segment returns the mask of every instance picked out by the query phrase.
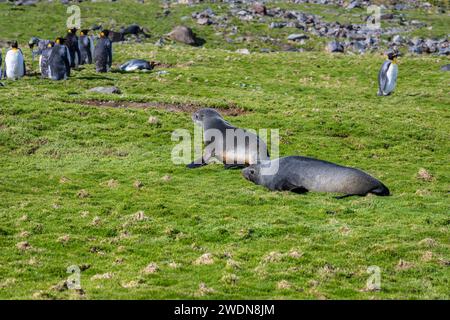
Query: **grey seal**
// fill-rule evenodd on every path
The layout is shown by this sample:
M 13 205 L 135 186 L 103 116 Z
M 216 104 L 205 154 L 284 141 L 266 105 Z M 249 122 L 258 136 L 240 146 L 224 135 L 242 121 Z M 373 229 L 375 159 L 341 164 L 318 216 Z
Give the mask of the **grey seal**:
M 344 195 L 336 198 L 342 198 L 355 195 L 364 196 L 370 193 L 380 196 L 388 196 L 390 193 L 387 187 L 378 180 L 366 173 L 358 169 L 339 165 L 329 162 L 307 157 L 297 156 L 289 156 L 250 166 L 242 170 L 243 176 L 248 180 L 274 191 L 291 191 L 297 193 L 305 193 L 309 191 L 316 192 L 322 192 L 343 193 Z M 262 169 L 271 166 L 277 169 L 271 174 L 262 174 Z

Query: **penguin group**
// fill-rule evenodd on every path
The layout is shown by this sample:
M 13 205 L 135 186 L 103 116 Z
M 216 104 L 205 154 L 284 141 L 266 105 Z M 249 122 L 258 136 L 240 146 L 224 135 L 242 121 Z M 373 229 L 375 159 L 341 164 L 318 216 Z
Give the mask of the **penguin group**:
M 64 80 L 70 77 L 71 70 L 85 64 L 95 64 L 96 72 L 103 73 L 111 70 L 113 57 L 112 44 L 115 41 L 111 37 L 114 32 L 104 29 L 100 26 L 96 26 L 91 29 L 100 31 L 99 37 L 89 36 L 90 29 L 82 29 L 79 37 L 77 34 L 77 28 L 72 28 L 68 29 L 65 38 L 58 37 L 55 41 L 41 39 L 36 37 L 32 37 L 28 44 L 32 52 L 32 59 L 39 55 L 39 68 L 42 78 L 48 78 L 54 80 Z M 400 54 L 395 48 L 387 53 L 388 60 L 384 61 L 378 74 L 378 96 L 388 96 L 393 92 L 396 86 L 398 71 L 397 59 Z M 26 74 L 26 70 L 23 52 L 18 47 L 17 41 L 14 41 L 6 54 L 4 66 L 2 70 L 2 57 L 0 51 L 0 79 L 3 77 L 14 80 L 20 79 Z M 133 59 L 119 66 L 120 71 L 131 72 L 137 70 L 152 70 L 154 65 L 147 61 L 137 59 Z M 137 25 L 132 25 L 126 28 L 122 28 L 120 32 L 121 36 L 128 34 L 136 36 L 142 34 L 146 37 L 150 36 L 143 29 Z M 37 49 L 33 50 L 35 46 Z
M 88 64 L 95 64 L 97 72 L 107 72 L 111 69 L 113 56 L 112 55 L 112 41 L 108 38 L 109 30 L 102 30 L 97 40 L 94 36 L 89 35 L 90 30 L 86 29 L 81 30 L 78 37 L 76 28 L 67 29 L 67 33 L 65 37 L 58 37 L 54 41 L 32 37 L 28 43 L 30 49 L 32 54 L 32 60 L 39 56 L 39 70 L 41 74 L 41 78 L 47 78 L 53 80 L 65 80 L 69 78 L 72 70 L 81 65 Z M 6 54 L 4 66 L 2 70 L 2 57 L 0 51 L 0 80 L 3 76 L 8 79 L 15 80 L 22 78 L 26 73 L 25 62 L 23 52 L 18 46 L 17 41 L 14 41 Z

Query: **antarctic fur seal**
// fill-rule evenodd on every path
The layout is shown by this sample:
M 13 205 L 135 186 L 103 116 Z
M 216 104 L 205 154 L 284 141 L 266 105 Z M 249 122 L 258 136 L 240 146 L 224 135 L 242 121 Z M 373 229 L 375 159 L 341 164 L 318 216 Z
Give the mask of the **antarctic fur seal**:
M 381 196 L 387 196 L 390 194 L 388 188 L 382 183 L 368 174 L 358 169 L 349 167 L 341 166 L 333 163 L 306 157 L 298 156 L 289 156 L 253 165 L 242 170 L 243 176 L 248 180 L 272 190 L 281 190 L 291 191 L 297 193 L 305 193 L 309 191 L 318 192 L 324 192 L 343 193 L 344 195 L 336 198 L 342 198 L 355 195 L 364 196 L 370 193 Z M 272 174 L 262 174 L 262 169 L 272 166 L 277 167 L 278 164 L 278 170 Z
M 253 164 L 256 164 L 263 160 L 270 160 L 266 143 L 255 134 L 247 130 L 235 127 L 225 120 L 216 110 L 209 108 L 204 108 L 192 114 L 192 121 L 203 128 L 203 134 L 205 147 L 202 157 L 187 165 L 188 168 L 196 168 L 208 164 L 212 158 L 215 158 L 223 163 L 226 169 L 230 168 L 243 167 Z

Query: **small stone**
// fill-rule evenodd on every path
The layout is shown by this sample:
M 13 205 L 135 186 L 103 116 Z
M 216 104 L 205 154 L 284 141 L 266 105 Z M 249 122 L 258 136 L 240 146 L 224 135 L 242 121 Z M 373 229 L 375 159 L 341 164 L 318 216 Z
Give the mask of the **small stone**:
M 400 259 L 396 267 L 397 270 L 407 270 L 413 267 L 414 266 L 413 264 L 402 259 Z
M 419 179 L 428 182 L 432 181 L 434 177 L 432 177 L 434 176 L 425 169 L 424 168 L 420 168 L 417 174 L 417 179 Z
M 150 116 L 148 119 L 148 123 L 151 124 L 157 124 L 159 123 L 159 119 L 158 118 L 154 116 Z
M 222 281 L 227 284 L 230 285 L 236 285 L 239 280 L 239 277 L 237 275 L 233 274 L 226 274 L 222 277 Z
M 58 242 L 65 244 L 66 243 L 70 240 L 70 236 L 68 235 L 64 235 L 58 238 Z
M 309 37 L 307 35 L 303 34 L 290 34 L 287 38 L 288 40 L 293 41 L 299 41 L 309 39 Z
M 142 221 L 147 219 L 149 218 L 145 215 L 144 211 L 140 211 L 136 212 L 133 216 L 133 220 L 136 221 Z
M 197 265 L 210 265 L 214 263 L 214 261 L 213 257 L 211 253 L 206 253 L 204 254 L 194 261 L 194 264 Z
M 22 241 L 24 242 L 20 242 L 16 244 L 16 246 L 18 249 L 23 251 L 31 249 L 33 247 L 26 241 Z
M 331 53 L 342 53 L 344 52 L 344 48 L 343 44 L 337 41 L 332 41 L 327 44 L 326 50 Z
M 113 278 L 113 274 L 109 272 L 107 273 L 101 274 L 97 274 L 91 277 L 91 280 L 108 279 L 109 279 Z
M 166 182 L 170 181 L 171 180 L 171 176 L 170 175 L 166 175 L 162 177 L 162 180 Z
M 101 219 L 97 216 L 95 217 L 94 217 L 91 223 L 91 225 L 96 226 L 100 225 L 101 223 Z
M 145 267 L 143 271 L 144 274 L 151 274 L 156 273 L 159 269 L 159 268 L 156 263 L 151 263 Z
M 424 239 L 420 241 L 419 240 L 419 245 L 429 247 L 434 247 L 438 244 L 437 243 L 434 239 L 430 238 L 426 238 Z
M 199 285 L 198 294 L 201 296 L 213 293 L 215 292 L 215 290 L 211 288 L 207 287 L 205 283 L 200 283 Z
M 118 181 L 114 179 L 111 179 L 107 181 L 106 184 L 109 188 L 117 188 L 119 184 L 119 182 Z
M 242 49 L 238 49 L 234 52 L 246 55 L 249 55 L 250 53 L 250 51 L 248 49 L 244 48 Z
M 134 180 L 133 186 L 134 188 L 139 189 L 143 187 L 143 183 L 141 181 L 137 180 L 135 182 Z
M 426 262 L 431 261 L 433 257 L 433 253 L 431 251 L 427 251 L 425 252 L 424 252 L 421 258 L 422 261 Z
M 59 181 L 62 185 L 63 184 L 70 182 L 70 179 L 66 177 L 62 176 Z
M 271 252 L 266 256 L 264 257 L 263 261 L 266 262 L 279 262 L 282 258 L 282 254 L 278 252 L 273 252 L 275 251 Z
M 92 92 L 106 94 L 119 94 L 121 93 L 120 89 L 114 86 L 109 86 L 111 87 L 96 87 L 89 89 L 89 92 Z
M 77 194 L 78 198 L 85 198 L 89 197 L 90 194 L 84 189 L 80 190 Z
M 277 283 L 277 289 L 284 290 L 290 289 L 291 288 L 291 284 L 287 281 L 286 280 L 282 280 Z
M 289 252 L 289 256 L 292 258 L 298 259 L 299 258 L 303 255 L 303 254 L 295 250 L 293 250 Z

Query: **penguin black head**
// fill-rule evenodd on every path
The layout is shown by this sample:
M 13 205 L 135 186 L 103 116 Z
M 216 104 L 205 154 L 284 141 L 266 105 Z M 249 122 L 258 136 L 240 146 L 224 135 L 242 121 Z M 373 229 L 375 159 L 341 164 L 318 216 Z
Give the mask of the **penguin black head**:
M 54 47 L 55 43 L 56 42 L 50 41 L 47 46 L 49 48 L 50 48 Z
M 107 29 L 103 30 L 102 31 L 100 34 L 101 37 L 108 37 L 109 33 L 109 30 L 105 30 Z
M 78 29 L 74 27 L 75 28 L 68 29 L 68 33 L 75 34 L 76 34 L 76 33 Z
M 59 44 L 60 45 L 64 43 L 65 39 L 61 37 L 59 37 L 55 39 L 55 44 Z
M 17 41 L 13 41 L 12 43 L 11 41 L 11 48 L 16 49 L 18 49 L 18 42 Z
M 31 50 L 32 49 L 33 49 L 34 46 L 38 44 L 39 40 L 40 39 L 36 37 L 33 37 L 29 40 L 28 44 Z
M 395 49 L 395 50 L 388 52 L 387 56 L 389 60 L 393 60 L 397 58 L 400 54 L 398 50 Z
M 90 30 L 88 29 L 84 29 L 80 31 L 80 35 L 88 35 L 88 34 Z

